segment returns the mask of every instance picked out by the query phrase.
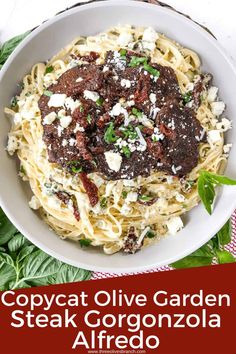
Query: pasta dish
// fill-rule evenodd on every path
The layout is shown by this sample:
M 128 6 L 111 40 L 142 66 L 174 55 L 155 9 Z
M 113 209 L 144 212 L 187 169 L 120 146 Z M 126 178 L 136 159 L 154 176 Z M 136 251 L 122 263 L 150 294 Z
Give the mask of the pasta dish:
M 231 145 L 224 143 L 224 132 L 231 128 L 231 122 L 222 116 L 226 105 L 218 99 L 218 88 L 212 85 L 213 78 L 211 74 L 201 72 L 200 56 L 151 28 L 138 28 L 127 25 L 112 28 L 106 32 L 91 37 L 78 37 L 46 63 L 37 63 L 23 79 L 20 93 L 13 98 L 10 108 L 4 110 L 11 120 L 12 126 L 8 138 L 7 150 L 11 156 L 16 152 L 20 162 L 20 176 L 30 184 L 33 196 L 29 203 L 30 207 L 38 210 L 45 221 L 61 238 L 77 241 L 83 246 L 101 246 L 106 254 L 112 254 L 121 250 L 127 253 L 133 253 L 169 234 L 174 234 L 184 227 L 181 216 L 199 203 L 197 184 L 199 173 L 202 169 L 216 173 L 223 173 Z

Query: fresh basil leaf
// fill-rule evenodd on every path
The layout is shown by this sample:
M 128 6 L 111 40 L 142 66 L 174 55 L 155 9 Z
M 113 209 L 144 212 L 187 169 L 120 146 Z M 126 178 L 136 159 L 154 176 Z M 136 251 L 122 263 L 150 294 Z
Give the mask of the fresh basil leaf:
M 36 278 L 29 279 L 24 283 L 26 284 L 30 287 L 44 286 L 56 284 L 56 274 L 54 274 L 46 277 Z M 22 288 L 22 285 L 21 286 Z
M 228 221 L 219 231 L 216 236 L 217 236 L 218 241 L 221 246 L 227 245 L 231 241 L 232 229 L 231 220 L 228 220 Z
M 4 43 L 0 49 L 0 64 L 3 65 L 13 51 L 18 45 L 30 32 L 28 31 L 20 35 L 14 37 Z
M 57 273 L 61 265 L 61 262 L 53 258 L 42 251 L 41 250 L 37 250 L 28 256 L 24 259 L 22 271 L 23 275 L 25 281 L 36 278 L 42 278 L 51 276 Z
M 17 230 L 15 227 L 6 216 L 0 207 L 0 246 L 6 244 L 14 235 L 17 231 Z
M 207 171 L 202 170 L 198 179 L 198 193 L 205 207 L 209 214 L 213 213 L 212 212 L 212 205 L 214 201 L 215 197 L 215 186 L 218 185 L 236 185 L 236 180 L 231 179 L 225 176 L 223 176 L 211 173 Z
M 199 267 L 204 266 L 211 265 L 213 258 L 207 257 L 201 257 L 190 256 L 183 258 L 183 259 L 172 264 L 170 265 L 174 268 L 179 269 L 186 268 Z
M 213 213 L 212 212 L 212 205 L 215 197 L 215 193 L 214 188 L 210 182 L 206 179 L 204 174 L 201 173 L 198 179 L 198 193 L 205 207 L 209 214 Z
M 26 246 L 22 248 L 19 252 L 17 256 L 16 262 L 19 264 L 29 255 L 33 253 L 36 249 L 36 246 L 32 245 L 28 245 L 30 246 Z
M 6 249 L 4 247 L 0 247 L 0 252 L 6 252 Z
M 216 253 L 217 259 L 219 264 L 234 263 L 236 260 L 232 254 L 226 250 L 217 250 Z
M 170 265 L 174 268 L 178 269 L 183 268 L 187 268 L 205 266 L 210 265 L 212 262 L 214 257 L 214 253 L 212 249 L 210 248 L 208 244 L 206 244 L 199 249 L 188 256 Z
M 3 263 L 7 264 L 13 267 L 14 267 L 14 262 L 10 255 L 6 254 L 8 253 L 1 252 L 0 255 L 0 264 Z
M 0 291 L 8 290 L 11 289 L 10 283 L 14 283 L 16 279 L 16 272 L 14 268 L 10 265 L 4 262 L 2 264 L 0 260 Z
M 90 279 L 91 275 L 91 272 L 87 270 L 80 269 L 70 265 L 64 264 L 63 264 L 59 270 L 59 272 L 58 272 L 55 280 L 56 284 L 59 284 L 76 282 Z
M 211 181 L 211 182 L 215 184 L 228 185 L 236 185 L 236 180 L 231 179 L 226 176 L 214 174 L 207 171 L 202 171 L 202 172 L 207 179 Z
M 15 252 L 17 251 L 29 242 L 22 234 L 18 233 L 8 242 L 8 248 L 10 252 Z

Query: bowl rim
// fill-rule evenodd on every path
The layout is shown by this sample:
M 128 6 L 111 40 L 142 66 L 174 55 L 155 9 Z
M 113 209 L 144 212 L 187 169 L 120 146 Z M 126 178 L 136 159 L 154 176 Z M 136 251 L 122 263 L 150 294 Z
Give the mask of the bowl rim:
M 224 58 L 236 76 L 236 69 L 233 60 L 229 57 L 221 44 L 199 24 L 188 18 L 184 15 L 167 8 L 148 3 L 126 0 L 108 0 L 104 1 L 94 2 L 88 4 L 86 3 L 79 4 L 82 6 L 72 8 L 64 11 L 58 14 L 54 17 L 47 20 L 29 33 L 25 39 L 21 42 L 9 57 L 3 66 L 0 72 L 0 81 L 10 67 L 13 60 L 21 52 L 25 45 L 33 39 L 40 32 L 63 18 L 75 13 L 85 11 L 91 8 L 114 6 L 119 6 L 140 7 L 144 9 L 155 7 L 159 11 L 167 14 L 168 16 L 177 18 L 183 22 L 187 23 L 201 33 L 207 40 L 211 42 Z M 127 274 L 146 271 L 161 267 L 181 259 L 190 254 L 202 246 L 206 242 L 207 242 L 219 231 L 219 224 L 212 232 L 207 234 L 207 237 L 204 237 L 204 243 L 202 239 L 175 256 L 172 257 L 161 262 L 131 267 L 132 265 L 127 269 L 127 267 L 116 268 L 104 266 L 96 266 L 79 261 L 74 261 L 43 244 L 42 244 L 40 240 L 35 240 L 33 234 L 24 230 L 24 226 L 16 219 L 8 206 L 8 203 L 2 199 L 1 192 L 0 195 L 0 205 L 9 219 L 23 235 L 39 248 L 51 256 L 56 258 L 68 264 L 93 271 L 106 273 Z M 225 211 L 225 221 L 229 219 L 236 207 L 236 199 L 232 198 L 231 202 L 227 207 L 227 214 Z

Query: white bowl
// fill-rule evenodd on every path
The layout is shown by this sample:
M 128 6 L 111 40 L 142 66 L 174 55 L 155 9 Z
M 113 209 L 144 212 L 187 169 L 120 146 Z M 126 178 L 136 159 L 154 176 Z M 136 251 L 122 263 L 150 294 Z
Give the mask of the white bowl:
M 220 89 L 220 95 L 227 105 L 227 117 L 236 121 L 236 101 L 235 97 L 236 85 L 236 71 L 224 51 L 213 37 L 199 26 L 185 17 L 170 10 L 154 5 L 139 2 L 118 0 L 101 2 L 85 5 L 68 11 L 48 21 L 32 32 L 19 46 L 7 61 L 0 73 L 0 159 L 1 163 L 0 182 L 0 203 L 9 218 L 24 235 L 35 244 L 49 254 L 63 261 L 79 267 L 97 271 L 112 272 L 128 272 L 141 271 L 168 264 L 178 260 L 196 250 L 210 239 L 228 219 L 236 206 L 236 187 L 226 187 L 222 188 L 214 209 L 213 215 L 209 216 L 201 204 L 185 216 L 185 228 L 175 236 L 170 236 L 151 246 L 133 255 L 127 255 L 120 253 L 110 256 L 104 254 L 96 248 L 82 249 L 75 243 L 61 240 L 28 206 L 29 196 L 29 189 L 17 175 L 17 169 L 16 160 L 9 157 L 5 150 L 7 136 L 10 126 L 3 112 L 4 106 L 8 106 L 11 98 L 15 92 L 17 84 L 35 63 L 46 60 L 51 57 L 78 35 L 93 35 L 117 24 L 126 24 L 150 26 L 172 38 L 200 54 L 203 64 L 203 69 L 210 72 L 214 75 L 214 82 Z M 236 145 L 234 145 L 231 152 L 226 174 L 232 177 L 236 178 Z M 234 129 L 227 135 L 227 140 L 231 142 L 236 140 L 236 130 Z

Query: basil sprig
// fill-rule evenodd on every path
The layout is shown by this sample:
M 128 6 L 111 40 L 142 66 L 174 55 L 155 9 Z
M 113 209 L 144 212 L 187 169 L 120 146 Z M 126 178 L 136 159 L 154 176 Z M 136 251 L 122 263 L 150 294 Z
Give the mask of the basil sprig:
M 8 58 L 13 51 L 18 45 L 30 32 L 28 30 L 27 32 L 12 38 L 4 43 L 0 48 L 0 70 L 1 68 Z
M 211 265 L 213 261 L 217 264 L 232 263 L 236 261 L 233 255 L 229 251 L 224 248 L 231 240 L 232 231 L 231 226 L 231 221 L 229 220 L 213 238 L 213 239 L 208 242 L 199 249 L 188 256 L 170 265 L 174 268 L 178 269 L 183 268 L 187 268 L 203 266 Z
M 68 265 L 48 255 L 36 247 L 21 234 L 8 219 L 2 210 L 0 208 L 0 291 L 5 290 L 23 288 L 29 288 L 35 286 L 66 283 L 80 281 L 89 279 L 91 275 L 91 272 Z
M 214 174 L 207 171 L 202 170 L 198 179 L 198 193 L 205 207 L 209 214 L 212 214 L 212 206 L 214 202 L 215 198 L 215 187 L 221 185 L 236 185 L 236 180 L 231 179 L 225 176 Z

